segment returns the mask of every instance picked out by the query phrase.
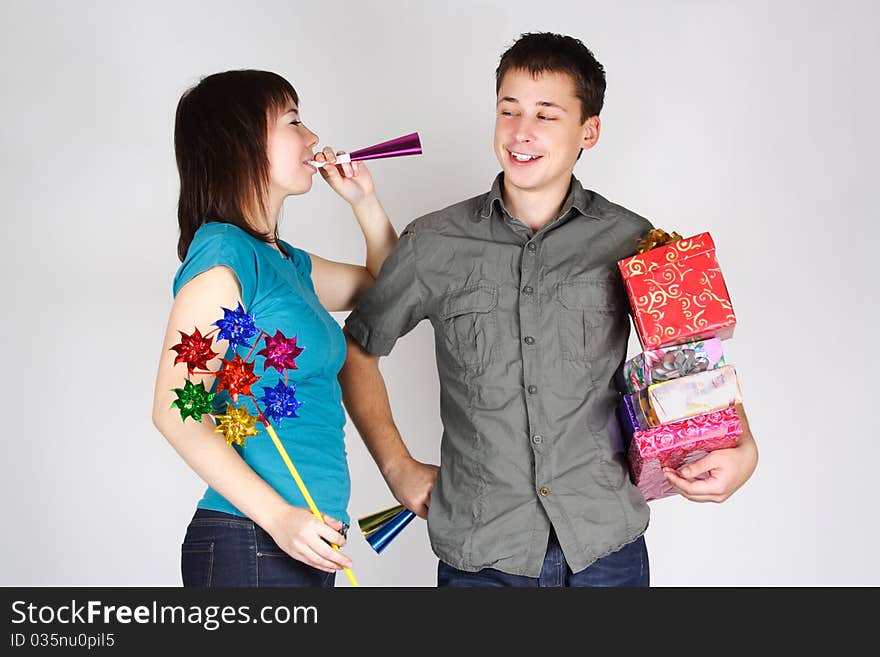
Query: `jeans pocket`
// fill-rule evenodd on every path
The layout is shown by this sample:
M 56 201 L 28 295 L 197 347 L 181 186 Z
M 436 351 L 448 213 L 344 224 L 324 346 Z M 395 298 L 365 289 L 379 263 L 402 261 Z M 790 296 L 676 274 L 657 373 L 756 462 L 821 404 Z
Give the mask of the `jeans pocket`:
M 261 551 L 257 553 L 258 565 L 258 587 L 292 587 L 333 588 L 335 584 L 335 573 L 323 571 L 312 567 L 291 557 L 286 553 L 278 551 Z
M 183 587 L 212 587 L 214 552 L 214 541 L 185 541 L 181 548 L 181 565 Z

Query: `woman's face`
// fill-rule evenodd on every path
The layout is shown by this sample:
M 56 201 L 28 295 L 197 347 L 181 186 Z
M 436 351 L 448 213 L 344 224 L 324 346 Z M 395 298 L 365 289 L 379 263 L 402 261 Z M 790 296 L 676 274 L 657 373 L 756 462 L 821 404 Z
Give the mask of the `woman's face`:
M 301 122 L 297 106 L 292 101 L 278 112 L 270 112 L 268 123 L 267 150 L 270 169 L 270 193 L 286 195 L 303 194 L 312 187 L 312 176 L 317 172 L 316 168 L 308 164 L 308 160 L 313 159 L 313 148 L 318 144 L 318 137 Z

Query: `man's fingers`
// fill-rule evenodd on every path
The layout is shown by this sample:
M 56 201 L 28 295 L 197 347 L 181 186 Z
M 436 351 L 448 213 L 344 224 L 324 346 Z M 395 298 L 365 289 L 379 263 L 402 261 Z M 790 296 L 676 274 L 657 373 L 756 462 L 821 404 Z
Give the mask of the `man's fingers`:
M 667 479 L 677 490 L 690 499 L 695 496 L 718 496 L 722 494 L 723 490 L 723 485 L 716 478 L 696 479 L 692 481 L 681 477 L 673 469 L 668 469 L 663 471 Z
M 692 481 L 704 474 L 709 472 L 721 466 L 723 461 L 722 457 L 713 452 L 700 459 L 690 464 L 678 468 L 677 474 L 686 479 Z

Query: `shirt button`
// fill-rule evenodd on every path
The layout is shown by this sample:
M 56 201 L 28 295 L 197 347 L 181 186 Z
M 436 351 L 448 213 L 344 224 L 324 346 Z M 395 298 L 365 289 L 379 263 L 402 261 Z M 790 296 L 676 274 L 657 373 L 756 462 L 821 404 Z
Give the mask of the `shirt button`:
M 536 394 L 538 390 L 537 386 L 533 385 L 529 385 L 527 389 L 530 394 Z
M 532 442 L 537 445 L 541 444 L 543 442 L 543 438 L 542 436 L 538 434 L 539 435 L 534 435 L 532 438 Z
M 537 249 L 537 247 L 535 243 L 531 243 L 531 241 L 527 246 L 527 248 L 529 251 L 534 253 Z
M 535 342 L 535 338 L 531 336 L 527 336 L 524 338 L 524 342 L 528 345 L 533 345 Z
M 525 286 L 522 291 L 526 294 L 532 294 L 534 290 L 533 289 L 531 286 Z
M 538 492 L 543 496 L 548 496 L 550 492 L 549 488 L 545 487 L 541 487 Z

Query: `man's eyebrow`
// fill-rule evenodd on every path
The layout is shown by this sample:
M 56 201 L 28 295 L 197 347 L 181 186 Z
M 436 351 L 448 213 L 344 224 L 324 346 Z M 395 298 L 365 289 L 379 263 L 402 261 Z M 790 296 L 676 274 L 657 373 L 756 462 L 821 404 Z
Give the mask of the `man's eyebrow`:
M 566 108 L 565 108 L 558 104 L 550 101 L 538 101 L 535 106 L 544 107 L 548 107 L 558 109 L 564 112 L 567 112 Z M 503 102 L 519 103 L 518 99 L 514 97 L 506 96 L 498 99 L 497 105 L 499 105 Z
M 565 108 L 558 104 L 550 101 L 537 101 L 536 105 L 544 107 L 549 107 L 553 108 L 558 109 L 564 112 L 567 112 L 566 108 Z
M 294 107 L 287 110 L 286 111 L 284 114 L 294 113 L 298 114 L 299 113 L 297 108 Z

